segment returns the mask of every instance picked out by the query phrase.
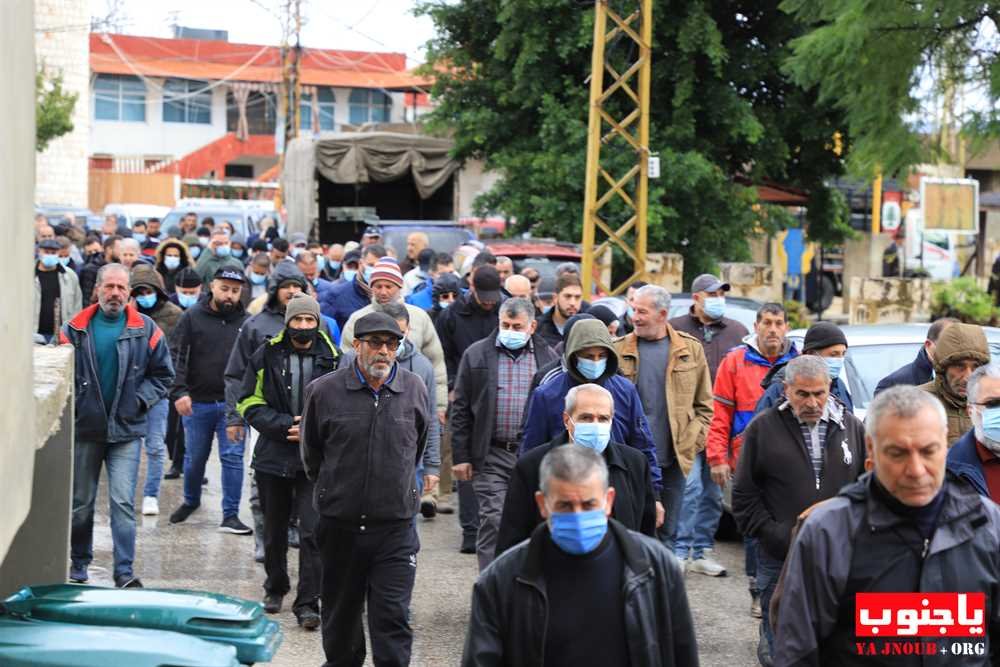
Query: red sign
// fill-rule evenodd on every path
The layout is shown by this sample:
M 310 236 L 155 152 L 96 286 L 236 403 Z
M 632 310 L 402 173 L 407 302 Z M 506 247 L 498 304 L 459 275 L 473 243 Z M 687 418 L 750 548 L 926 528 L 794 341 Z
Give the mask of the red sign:
M 857 637 L 958 637 L 981 638 L 985 636 L 986 605 L 984 593 L 857 593 L 856 598 L 855 624 Z

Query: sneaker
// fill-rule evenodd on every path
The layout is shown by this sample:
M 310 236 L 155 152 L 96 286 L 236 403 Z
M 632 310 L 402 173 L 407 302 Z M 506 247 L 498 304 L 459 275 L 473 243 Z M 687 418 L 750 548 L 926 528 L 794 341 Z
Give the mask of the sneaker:
M 320 625 L 320 616 L 315 610 L 307 608 L 295 613 L 299 625 L 306 630 L 315 631 Z
M 116 577 L 115 580 L 115 586 L 122 589 L 131 588 L 143 588 L 143 585 L 139 579 L 131 575 Z
M 259 533 L 255 534 L 256 539 L 255 548 L 255 562 L 263 564 L 265 561 L 265 554 L 263 542 L 259 537 Z
M 276 614 L 281 611 L 283 599 L 283 595 L 269 593 L 264 595 L 263 604 L 265 612 L 269 614 Z
M 89 578 L 88 575 L 88 571 L 86 566 L 71 565 L 69 579 L 71 583 L 83 584 L 87 582 Z
M 170 516 L 168 521 L 172 524 L 181 523 L 187 520 L 189 516 L 199 507 L 186 504 L 181 504 Z
M 477 535 L 467 535 L 463 537 L 461 546 L 459 550 L 461 554 L 476 554 L 476 547 Z
M 689 567 L 689 571 L 703 574 L 709 576 L 726 576 L 726 570 L 723 566 L 716 562 L 707 558 L 703 557 L 701 558 L 692 560 Z
M 431 496 L 421 501 L 420 510 L 421 515 L 426 519 L 433 519 L 437 513 L 437 505 Z
M 181 477 L 182 473 L 182 469 L 174 466 L 171 466 L 165 473 L 163 477 L 165 479 L 177 479 Z
M 762 618 L 762 611 L 760 597 L 761 596 L 757 595 L 752 597 L 750 613 L 751 616 L 758 619 Z
M 159 514 L 158 499 L 155 497 L 144 497 L 142 504 L 142 515 L 147 516 L 155 516 Z
M 217 531 L 227 533 L 243 535 L 249 535 L 253 534 L 253 530 L 248 526 L 242 523 L 237 516 L 234 515 L 224 518 Z
M 449 515 L 456 513 L 454 507 L 447 505 L 438 504 L 436 508 L 436 514 Z

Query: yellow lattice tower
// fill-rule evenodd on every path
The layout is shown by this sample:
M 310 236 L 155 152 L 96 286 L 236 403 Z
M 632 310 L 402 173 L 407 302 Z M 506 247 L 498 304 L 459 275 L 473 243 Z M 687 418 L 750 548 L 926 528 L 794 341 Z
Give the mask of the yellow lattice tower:
M 602 291 L 617 295 L 626 290 L 629 284 L 645 275 L 647 240 L 649 106 L 651 71 L 652 0 L 596 0 L 591 78 L 583 231 L 583 248 L 582 277 L 584 294 L 589 296 L 593 280 Z M 609 247 L 617 247 L 633 260 L 634 270 L 631 276 L 617 284 L 605 285 L 595 277 L 593 269 L 595 257 L 601 257 Z M 624 64 L 611 58 L 612 46 L 625 52 Z M 630 14 L 616 12 L 612 7 L 631 4 L 637 6 Z M 597 229 L 605 236 L 601 243 L 595 247 Z M 622 153 L 632 153 L 630 161 Z

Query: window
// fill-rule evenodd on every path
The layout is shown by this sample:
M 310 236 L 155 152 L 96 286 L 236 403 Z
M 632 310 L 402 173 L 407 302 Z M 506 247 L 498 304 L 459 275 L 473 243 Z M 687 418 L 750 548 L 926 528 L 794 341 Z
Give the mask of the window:
M 391 99 L 388 94 L 381 91 L 365 89 L 353 89 L 350 95 L 349 101 L 350 107 L 349 120 L 351 124 L 359 125 L 368 122 L 389 122 Z
M 145 122 L 146 89 L 144 84 L 138 77 L 115 75 L 99 74 L 94 82 L 95 114 L 95 119 L 130 122 Z
M 225 178 L 233 178 L 252 179 L 254 176 L 254 170 L 252 165 L 234 164 L 225 164 L 224 174 Z
M 246 114 L 248 126 L 249 135 L 272 135 L 276 132 L 277 106 L 277 98 L 275 93 L 251 91 L 246 104 Z M 237 130 L 239 115 L 236 101 L 230 91 L 226 98 L 227 102 L 226 112 L 227 132 L 233 132 Z
M 165 83 L 163 89 L 163 120 L 167 122 L 188 123 L 211 124 L 211 114 L 212 92 L 204 90 L 207 82 L 181 79 L 168 79 Z
M 335 129 L 334 118 L 335 98 L 331 88 L 319 88 L 316 103 L 318 107 L 319 126 L 316 131 L 331 131 Z M 312 94 L 303 93 L 300 102 L 300 130 L 312 130 L 312 106 L 314 102 Z

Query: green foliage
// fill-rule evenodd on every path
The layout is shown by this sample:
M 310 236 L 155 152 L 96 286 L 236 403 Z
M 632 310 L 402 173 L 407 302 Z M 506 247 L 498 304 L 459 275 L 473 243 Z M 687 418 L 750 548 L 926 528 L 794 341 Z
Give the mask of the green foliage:
M 69 93 L 63 90 L 63 78 L 61 72 L 51 76 L 46 75 L 44 63 L 36 73 L 36 151 L 40 152 L 45 150 L 51 140 L 73 131 L 72 114 L 78 98 L 77 93 Z
M 993 304 L 993 299 L 987 291 L 979 286 L 975 279 L 970 277 L 961 277 L 948 282 L 938 283 L 933 286 L 931 309 L 932 317 L 936 319 L 943 317 L 953 317 L 963 322 L 981 325 L 996 325 L 1000 312 Z
M 809 317 L 809 311 L 805 305 L 795 300 L 785 300 L 783 303 L 786 313 L 786 318 L 790 329 L 807 329 L 812 323 Z
M 888 0 L 873 4 L 870 0 L 785 0 L 781 7 L 811 27 L 808 33 L 792 41 L 793 54 L 786 69 L 799 84 L 818 90 L 820 103 L 844 110 L 851 139 L 851 170 L 868 177 L 878 172 L 897 174 L 916 164 L 942 156 L 941 143 L 928 142 L 922 137 L 942 130 L 927 121 L 938 118 L 941 106 L 947 110 L 944 126 L 953 125 L 975 139 L 1000 135 L 1000 42 L 996 28 L 1000 23 L 1000 3 L 995 0 L 931 0 L 927 2 Z M 975 92 L 962 105 L 956 101 L 962 90 Z
M 840 112 L 795 84 L 781 71 L 790 39 L 803 33 L 799 23 L 778 8 L 778 0 L 737 0 L 721 3 L 704 0 L 659 0 L 655 2 L 650 144 L 661 160 L 661 179 L 650 181 L 648 226 L 649 250 L 684 254 L 686 280 L 722 261 L 739 261 L 748 257 L 748 239 L 756 233 L 793 223 L 785 211 L 755 205 L 756 191 L 732 179 L 739 174 L 756 183 L 768 180 L 796 186 L 830 200 L 824 181 L 843 172 L 841 161 L 831 150 L 832 136 L 844 127 Z M 498 184 L 476 202 L 481 212 L 503 213 L 518 219 L 522 228 L 576 242 L 580 240 L 583 211 L 588 98 L 594 3 L 575 0 L 428 0 L 418 10 L 434 19 L 438 36 L 430 44 L 428 69 L 436 78 L 433 94 L 439 105 L 430 118 L 431 128 L 454 137 L 458 159 L 481 158 L 502 177 Z M 814 212 L 810 232 L 824 239 L 842 218 L 832 209 Z M 608 216 L 613 225 L 624 222 L 624 211 L 612 209 Z M 623 57 L 624 41 L 610 46 L 611 57 Z M 612 0 L 611 7 L 622 12 L 630 3 Z

